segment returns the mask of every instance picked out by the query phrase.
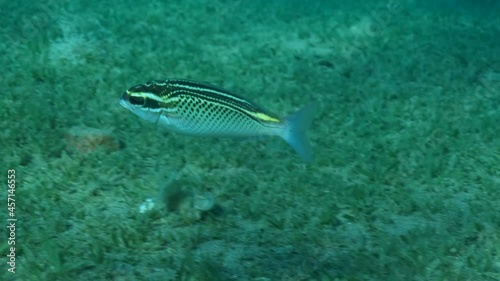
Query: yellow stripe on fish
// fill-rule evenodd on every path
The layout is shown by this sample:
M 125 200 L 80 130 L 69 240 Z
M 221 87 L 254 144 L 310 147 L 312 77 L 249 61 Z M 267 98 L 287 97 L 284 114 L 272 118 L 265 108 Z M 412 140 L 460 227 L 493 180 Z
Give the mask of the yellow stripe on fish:
M 232 137 L 251 137 L 268 135 L 281 137 L 294 148 L 294 149 L 304 160 L 312 160 L 312 149 L 307 139 L 306 132 L 312 121 L 313 116 L 318 107 L 316 103 L 309 104 L 297 112 L 285 118 L 280 118 L 244 98 L 234 94 L 224 89 L 207 84 L 193 81 L 176 79 L 150 81 L 130 88 L 122 94 L 120 101 L 121 105 L 136 115 L 152 123 L 156 123 L 169 130 L 185 134 L 201 136 Z

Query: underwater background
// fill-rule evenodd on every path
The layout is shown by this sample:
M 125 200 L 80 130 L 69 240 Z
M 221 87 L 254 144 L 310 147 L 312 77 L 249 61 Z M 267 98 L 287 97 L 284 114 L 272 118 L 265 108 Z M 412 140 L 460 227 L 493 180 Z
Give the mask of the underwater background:
M 0 50 L 0 118 L 1 166 L 4 174 L 1 213 L 7 226 L 7 169 L 16 170 L 15 209 L 15 273 L 9 272 L 9 228 L 1 227 L 0 280 L 429 280 L 500 280 L 500 1 L 424 1 L 402 0 L 366 1 L 223 1 L 80 1 L 57 0 L 35 1 L 1 1 Z M 152 79 L 181 78 L 210 82 L 249 98 L 282 117 L 315 100 L 321 104 L 309 132 L 315 156 L 311 163 L 304 162 L 279 138 L 241 140 L 192 137 L 171 133 L 137 118 L 119 105 L 120 94 L 130 87 Z

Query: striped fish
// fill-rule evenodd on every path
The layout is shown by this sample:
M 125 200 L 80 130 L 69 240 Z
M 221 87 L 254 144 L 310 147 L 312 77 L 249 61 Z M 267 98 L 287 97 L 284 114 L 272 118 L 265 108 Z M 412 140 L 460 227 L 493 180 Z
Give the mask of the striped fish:
M 284 118 L 280 118 L 249 101 L 224 89 L 195 81 L 172 79 L 150 81 L 130 88 L 121 96 L 120 104 L 136 115 L 152 123 L 157 123 L 168 130 L 190 135 L 225 137 L 249 137 L 270 135 L 282 137 L 305 160 L 310 161 L 312 157 L 312 150 L 307 138 L 306 132 L 318 107 L 316 103 L 309 104 L 297 112 Z

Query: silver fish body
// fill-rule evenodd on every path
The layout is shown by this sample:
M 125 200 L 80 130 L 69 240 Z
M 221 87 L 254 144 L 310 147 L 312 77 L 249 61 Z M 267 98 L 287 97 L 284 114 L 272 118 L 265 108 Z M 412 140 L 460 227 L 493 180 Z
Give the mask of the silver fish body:
M 252 137 L 269 135 L 279 136 L 289 143 L 304 160 L 312 160 L 312 151 L 306 136 L 306 131 L 312 120 L 313 115 L 317 108 L 315 103 L 308 105 L 296 113 L 284 118 L 280 118 L 249 101 L 224 89 L 203 83 L 188 80 L 169 79 L 151 81 L 129 88 L 121 97 L 120 104 L 138 116 L 150 122 L 157 123 L 168 130 L 190 135 L 224 137 Z

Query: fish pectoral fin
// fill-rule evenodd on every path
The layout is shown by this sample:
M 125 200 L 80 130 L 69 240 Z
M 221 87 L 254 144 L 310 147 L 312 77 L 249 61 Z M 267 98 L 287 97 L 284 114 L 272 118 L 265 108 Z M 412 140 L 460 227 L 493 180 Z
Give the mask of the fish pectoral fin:
M 157 123 L 159 126 L 169 130 L 175 131 L 179 131 L 179 127 L 184 128 L 190 125 L 189 124 L 189 123 L 181 118 L 179 118 L 173 114 L 169 114 L 163 113 L 159 116 Z

